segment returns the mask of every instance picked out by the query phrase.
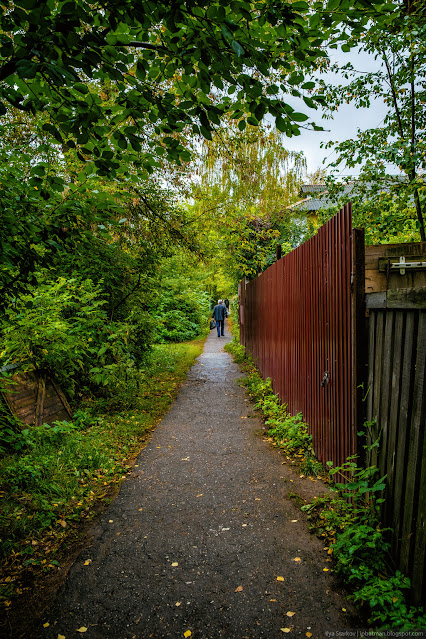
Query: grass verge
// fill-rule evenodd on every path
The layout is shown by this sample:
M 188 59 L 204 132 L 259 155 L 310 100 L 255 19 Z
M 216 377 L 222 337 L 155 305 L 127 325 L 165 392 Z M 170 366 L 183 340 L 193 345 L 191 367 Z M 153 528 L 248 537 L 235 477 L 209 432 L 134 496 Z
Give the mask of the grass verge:
M 77 543 L 82 526 L 105 508 L 110 503 L 152 430 L 168 410 L 195 359 L 203 351 L 204 339 L 191 342 L 154 346 L 149 362 L 138 374 L 138 392 L 134 397 L 131 409 L 118 412 L 102 413 L 102 404 L 89 401 L 75 414 L 72 422 L 61 422 L 23 431 L 20 452 L 2 457 L 0 461 L 0 607 L 7 610 L 21 594 L 32 588 L 37 580 L 59 570 L 72 546 Z

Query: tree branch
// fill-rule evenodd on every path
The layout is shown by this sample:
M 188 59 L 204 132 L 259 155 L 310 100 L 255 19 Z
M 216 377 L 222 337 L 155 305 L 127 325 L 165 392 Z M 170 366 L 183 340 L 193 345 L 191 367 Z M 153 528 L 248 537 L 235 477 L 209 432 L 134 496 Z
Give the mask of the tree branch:
M 138 276 L 138 280 L 134 287 L 112 308 L 110 315 L 110 320 L 112 321 L 114 313 L 136 290 L 140 287 L 141 281 L 141 272 L 139 272 Z
M 402 139 L 405 139 L 403 127 L 400 112 L 397 101 L 396 93 L 394 87 L 392 74 L 386 54 L 383 49 L 382 53 L 385 63 L 387 71 L 391 89 L 392 96 L 395 112 L 397 118 L 400 135 Z

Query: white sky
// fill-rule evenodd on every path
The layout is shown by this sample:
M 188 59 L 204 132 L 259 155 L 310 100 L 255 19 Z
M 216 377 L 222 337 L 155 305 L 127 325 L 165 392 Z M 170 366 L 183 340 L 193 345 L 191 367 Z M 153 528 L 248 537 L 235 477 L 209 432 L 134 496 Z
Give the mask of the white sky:
M 320 147 L 321 142 L 334 141 L 342 141 L 349 138 L 355 138 L 358 128 L 364 130 L 376 127 L 381 124 L 386 112 L 385 105 L 377 99 L 369 109 L 357 109 L 353 106 L 344 104 L 335 113 L 333 120 L 321 120 L 321 111 L 303 111 L 312 117 L 316 124 L 324 127 L 325 131 L 320 132 L 300 130 L 302 135 L 285 139 L 285 145 L 288 150 L 295 151 L 303 151 L 307 160 L 307 172 L 311 173 L 318 169 L 324 167 L 338 156 L 332 149 L 324 149 Z M 357 70 L 370 71 L 377 68 L 377 63 L 372 57 L 354 50 L 349 55 L 337 51 L 331 56 L 334 61 L 344 64 L 350 61 Z M 359 168 L 349 169 L 342 165 L 339 174 L 342 178 L 351 175 L 358 175 Z M 331 73 L 321 77 L 336 83 L 339 81 L 337 76 Z M 299 103 L 298 110 L 302 110 Z M 326 163 L 322 164 L 325 158 Z

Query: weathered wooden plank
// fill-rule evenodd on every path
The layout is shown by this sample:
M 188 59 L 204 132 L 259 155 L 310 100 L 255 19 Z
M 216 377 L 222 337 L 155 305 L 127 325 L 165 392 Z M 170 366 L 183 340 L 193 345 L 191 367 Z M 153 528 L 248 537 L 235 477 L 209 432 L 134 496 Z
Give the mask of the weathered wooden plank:
M 373 465 L 371 445 L 378 435 L 377 424 L 372 422 L 374 421 L 373 412 L 373 399 L 375 395 L 375 380 L 374 376 L 375 366 L 376 340 L 375 342 L 376 332 L 377 312 L 373 310 L 369 315 L 368 324 L 368 376 L 366 418 L 368 422 L 373 423 L 369 431 L 366 436 L 366 443 L 368 447 L 366 457 L 366 465 L 369 466 Z
M 416 603 L 426 603 L 426 596 L 423 599 L 422 594 L 426 595 L 425 580 L 426 525 L 426 435 L 425 431 L 426 415 L 426 313 L 422 312 L 419 317 L 416 367 L 413 400 L 412 427 L 416 434 L 416 448 L 417 474 L 415 487 L 418 494 L 418 502 L 416 516 L 414 517 L 415 533 L 412 574 L 412 581 L 414 589 Z
M 411 311 L 406 314 L 403 346 L 399 409 L 398 413 L 398 428 L 396 448 L 398 452 L 395 465 L 395 480 L 393 506 L 393 519 L 392 526 L 394 530 L 394 540 L 395 556 L 399 558 L 401 550 L 401 540 L 402 522 L 404 515 L 404 499 L 406 484 L 406 476 L 410 410 L 411 404 L 411 383 L 413 371 L 413 362 L 414 334 L 416 325 L 415 318 L 416 313 Z
M 32 404 L 32 405 L 19 412 L 18 416 L 17 414 L 18 419 L 28 425 L 34 425 L 35 409 L 35 404 Z
M 387 475 L 387 492 L 388 498 L 385 502 L 385 522 L 391 522 L 394 508 L 394 501 L 395 485 L 394 487 L 396 458 L 399 452 L 396 445 L 398 428 L 398 409 L 400 401 L 400 395 L 402 364 L 403 358 L 404 314 L 400 311 L 396 311 L 394 325 L 394 347 L 393 360 L 391 368 L 391 391 L 389 425 L 388 450 L 385 472 Z
M 409 289 L 403 289 L 384 291 L 365 294 L 365 303 L 367 309 L 381 309 L 404 310 L 422 310 L 426 309 L 426 286 Z
M 404 516 L 402 526 L 401 553 L 401 568 L 403 572 L 410 574 L 411 555 L 413 544 L 412 532 L 413 521 L 416 505 L 417 492 L 419 485 L 421 468 L 419 454 L 422 449 L 424 433 L 424 422 L 420 421 L 424 418 L 425 400 L 425 373 L 426 331 L 426 313 L 420 313 L 416 356 L 413 365 L 415 373 L 412 417 L 410 423 L 410 436 L 408 454 L 406 486 L 405 493 Z
M 34 406 L 34 402 L 36 401 L 36 393 L 32 393 L 31 395 L 27 395 L 16 401 L 12 396 L 11 400 L 12 402 L 16 412 L 23 410 L 30 405 Z
M 369 293 L 365 295 L 365 303 L 367 309 L 385 309 L 387 306 L 387 298 L 386 291 L 377 292 Z
M 394 309 L 426 309 L 426 287 L 419 287 L 410 289 L 389 290 L 387 293 L 387 308 Z
M 380 394 L 380 418 L 378 421 L 381 434 L 379 445 L 379 470 L 381 477 L 386 473 L 388 450 L 389 426 L 389 414 L 391 399 L 391 383 L 392 379 L 391 375 L 393 360 L 393 348 L 394 344 L 393 340 L 394 324 L 395 317 L 393 312 L 386 312 L 385 333 L 383 347 L 382 372 L 382 376 Z
M 38 384 L 34 383 L 24 387 L 22 383 L 17 387 L 21 390 L 13 391 L 7 391 L 9 396 L 14 402 L 18 402 L 23 399 L 30 397 L 35 397 L 37 392 Z
M 35 412 L 35 425 L 39 427 L 42 423 L 43 418 L 44 402 L 46 387 L 46 382 L 45 378 L 42 374 L 39 378 L 39 381 L 37 397 Z
M 381 394 L 382 385 L 383 367 L 384 331 L 385 333 L 385 313 L 380 311 L 381 312 L 377 312 L 376 321 L 375 347 L 374 364 L 374 391 L 372 413 L 372 420 L 377 424 L 377 436 L 379 435 L 381 428 L 380 418 Z M 372 449 L 371 460 L 372 465 L 377 465 L 377 447 Z
M 53 378 L 50 380 L 57 394 L 60 399 L 65 410 L 68 415 L 68 417 L 72 417 L 72 411 L 67 400 L 65 395 L 62 390 Z
M 46 390 L 44 402 L 44 408 L 45 410 L 53 406 L 58 406 L 58 404 L 61 409 L 62 407 L 62 402 L 58 402 L 58 397 L 54 389 L 48 389 L 47 384 L 46 386 Z M 48 390 L 50 390 L 49 394 Z
M 421 456 L 421 464 L 418 507 L 416 521 L 415 541 L 413 559 L 412 577 L 413 599 L 413 604 L 426 606 L 426 438 L 424 435 L 423 440 L 423 452 Z
M 57 404 L 56 406 L 52 406 L 46 409 L 45 410 L 42 417 L 42 423 L 51 423 L 54 421 L 69 420 L 69 416 L 65 409 L 61 406 L 59 409 Z
M 409 242 L 411 243 L 393 244 L 388 244 L 370 245 L 365 247 L 365 262 L 366 268 L 377 268 L 378 260 L 379 258 L 388 257 L 386 258 L 395 257 L 399 257 L 400 255 L 409 256 L 415 256 L 417 257 L 426 254 L 426 242 Z

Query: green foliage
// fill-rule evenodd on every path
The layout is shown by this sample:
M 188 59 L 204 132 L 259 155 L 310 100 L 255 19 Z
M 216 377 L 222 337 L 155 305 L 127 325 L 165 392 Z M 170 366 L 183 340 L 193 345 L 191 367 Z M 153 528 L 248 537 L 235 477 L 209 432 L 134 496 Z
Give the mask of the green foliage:
M 417 630 L 426 628 L 426 616 L 421 609 L 407 605 L 407 595 L 402 591 L 410 588 L 410 580 L 397 570 L 394 576 L 384 579 L 379 576 L 373 577 L 361 588 L 354 592 L 353 598 L 358 603 L 369 602 L 370 612 L 370 622 L 373 626 L 378 627 L 382 630 Z
M 238 120 L 232 120 L 218 131 L 213 140 L 204 142 L 198 168 L 200 179 L 193 186 L 194 203 L 191 209 L 199 227 L 207 240 L 206 253 L 210 256 L 218 272 L 226 271 L 232 279 L 234 286 L 244 277 L 253 278 L 275 261 L 277 244 L 283 245 L 283 254 L 301 240 L 300 226 L 289 215 L 287 207 L 296 200 L 299 187 L 303 180 L 306 163 L 303 153 L 286 151 L 284 135 L 267 125 L 248 126 L 242 131 L 238 126 Z
M 18 422 L 14 416 L 10 414 L 10 412 L 0 396 L 0 456 L 8 452 L 21 450 L 23 443 Z M 0 377 L 0 389 L 2 386 L 2 378 Z M 0 373 L 0 376 L 4 374 Z
M 144 0 L 137 4 L 129 0 L 100 7 L 81 0 L 63 0 L 41 7 L 26 0 L 15 0 L 12 12 L 5 6 L 0 17 L 2 37 L 0 87 L 2 113 L 11 105 L 24 111 L 47 113 L 43 131 L 59 144 L 74 149 L 80 159 L 91 161 L 100 175 L 114 175 L 119 168 L 118 157 L 126 155 L 150 171 L 162 155 L 173 161 L 188 161 L 188 151 L 176 136 L 186 127 L 209 140 L 224 111 L 255 125 L 269 112 L 276 120 L 278 129 L 290 136 L 299 134 L 299 127 L 309 119 L 281 99 L 288 93 L 299 98 L 300 105 L 314 107 L 322 98 L 303 86 L 304 76 L 323 53 L 320 47 L 325 36 L 318 24 L 310 24 L 309 5 L 303 1 L 297 5 L 235 1 L 225 7 L 221 2 L 177 0 L 171 11 L 169 3 Z M 360 11 L 351 20 L 354 28 L 362 16 Z M 297 60 L 297 71 L 291 68 L 290 60 Z M 153 133 L 161 137 L 160 144 Z
M 382 101 L 386 107 L 386 114 L 383 121 L 375 128 L 359 131 L 356 137 L 339 143 L 331 142 L 325 146 L 333 146 L 337 152 L 337 160 L 330 165 L 341 173 L 341 164 L 349 168 L 362 167 L 359 179 L 361 187 L 356 208 L 361 207 L 362 226 L 371 227 L 373 244 L 394 239 L 401 241 L 426 240 L 424 218 L 426 195 L 424 181 L 426 138 L 426 118 L 424 106 L 426 98 L 426 22 L 415 5 L 410 3 L 408 10 L 396 11 L 388 23 L 379 18 L 371 19 L 362 38 L 356 41 L 359 48 L 374 57 L 376 69 L 367 73 L 360 72 L 350 61 L 340 69 L 347 81 L 342 85 L 324 87 L 328 96 L 328 108 L 333 112 L 343 103 L 352 103 L 359 108 L 369 108 L 375 99 Z M 401 173 L 396 176 L 391 173 Z
M 139 452 L 149 429 L 153 428 L 167 410 L 188 370 L 202 350 L 201 342 L 175 345 L 155 345 L 145 366 L 140 369 L 137 393 L 133 394 L 132 409 L 108 414 L 101 413 L 107 407 L 104 401 L 86 401 L 84 407 L 75 412 L 71 422 L 61 422 L 16 432 L 16 439 L 19 443 L 10 454 L 4 454 L 0 460 L 0 490 L 2 497 L 0 508 L 0 554 L 2 558 L 2 577 L 12 573 L 14 582 L 0 589 L 0 601 L 19 595 L 20 578 L 30 569 L 46 571 L 56 570 L 62 558 L 60 548 L 68 536 L 72 538 L 76 527 L 82 521 L 91 519 L 103 501 L 122 480 L 131 467 L 129 460 Z
M 191 340 L 206 332 L 208 324 L 209 306 L 209 296 L 206 290 L 206 282 L 203 277 L 203 272 L 199 265 L 182 253 L 178 253 L 167 259 L 163 260 L 159 274 L 159 287 L 157 291 L 157 298 L 156 307 L 154 312 L 156 340 L 160 342 L 178 342 Z
M 224 348 L 227 352 L 231 353 L 236 363 L 241 364 L 248 362 L 245 348 L 239 342 L 239 337 L 234 336 L 231 341 L 226 344 Z
M 21 370 L 47 370 L 72 390 L 78 378 L 86 378 L 95 358 L 105 357 L 106 351 L 114 349 L 114 337 L 107 346 L 102 346 L 102 337 L 106 330 L 106 315 L 103 309 L 104 301 L 99 299 L 99 289 L 89 280 L 83 281 L 59 279 L 52 282 L 46 279 L 41 279 L 39 286 L 17 300 L 13 308 L 9 309 L 3 321 L 1 341 L 1 357 L 5 363 L 18 363 Z
M 368 615 L 370 627 L 382 629 L 416 629 L 424 626 L 426 619 L 422 610 L 408 605 L 402 590 L 410 588 L 410 581 L 399 572 L 393 573 L 389 538 L 390 529 L 385 529 L 380 526 L 380 504 L 384 501 L 380 497 L 385 487 L 385 477 L 376 479 L 379 470 L 375 467 L 365 468 L 358 465 L 356 456 L 352 456 L 340 467 L 333 467 L 332 463 L 328 461 L 330 480 L 339 474 L 347 481 L 333 483 L 332 490 L 337 496 L 331 494 L 316 498 L 313 502 L 302 507 L 303 511 L 307 512 L 311 530 L 331 544 L 331 551 L 335 560 L 335 572 L 351 587 L 352 597 Z

